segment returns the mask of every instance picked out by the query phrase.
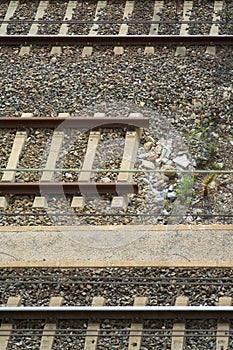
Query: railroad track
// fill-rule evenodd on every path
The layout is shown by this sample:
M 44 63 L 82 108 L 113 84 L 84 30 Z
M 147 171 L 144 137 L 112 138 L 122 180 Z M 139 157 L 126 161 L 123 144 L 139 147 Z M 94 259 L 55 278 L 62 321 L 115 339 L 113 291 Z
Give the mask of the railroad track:
M 0 329 L 1 335 L 0 339 L 1 349 L 7 350 L 14 346 L 23 346 L 28 349 L 33 346 L 38 349 L 51 350 L 64 346 L 74 346 L 78 349 L 103 349 L 114 347 L 119 350 L 126 349 L 136 349 L 141 350 L 145 348 L 161 349 L 161 347 L 174 350 L 180 349 L 185 350 L 190 348 L 228 350 L 232 345 L 232 319 L 233 315 L 232 298 L 232 263 L 223 267 L 205 267 L 193 264 L 191 268 L 186 265 L 169 267 L 169 262 L 155 266 L 133 267 L 129 261 L 125 261 L 125 266 L 119 262 L 118 267 L 100 267 L 84 267 L 77 263 L 74 268 L 59 268 L 48 264 L 48 268 L 26 267 L 27 263 L 22 267 L 16 263 L 14 267 L 1 268 L 1 278 L 0 282 L 1 298 L 0 316 L 1 324 Z
M 107 346 L 109 337 L 114 344 L 114 340 L 118 339 L 119 346 L 113 345 L 118 349 L 142 349 L 148 337 L 155 347 L 162 343 L 168 348 L 174 350 L 187 348 L 185 344 L 191 342 L 195 347 L 195 340 L 203 339 L 206 343 L 210 338 L 216 350 L 227 350 L 231 344 L 232 331 L 229 324 L 233 318 L 232 297 L 221 297 L 215 306 L 188 306 L 189 298 L 184 296 L 178 296 L 174 306 L 147 306 L 148 297 L 135 297 L 133 306 L 105 306 L 106 300 L 102 297 L 93 297 L 92 306 L 61 306 L 63 297 L 52 297 L 48 306 L 21 306 L 21 297 L 9 297 L 7 305 L 0 308 L 0 317 L 2 321 L 0 329 L 1 336 L 0 341 L 1 349 L 7 350 L 12 341 L 21 341 L 26 337 L 31 342 L 34 338 L 39 339 L 39 348 L 45 350 L 53 349 L 53 345 L 59 341 L 64 344 L 68 344 L 67 338 L 78 344 L 78 349 L 91 350 Z M 24 321 L 28 322 L 26 328 L 20 326 Z M 62 326 L 66 321 L 66 327 Z M 86 340 L 82 345 L 82 339 Z
M 192 196 L 193 186 L 193 172 L 192 163 L 182 143 L 178 146 L 179 139 L 173 139 L 174 146 L 166 141 L 155 141 L 153 128 L 156 124 L 156 120 L 151 120 L 139 113 L 131 113 L 127 117 L 108 117 L 103 113 L 95 113 L 93 117 L 71 117 L 69 113 L 60 113 L 58 117 L 36 118 L 31 114 L 23 113 L 21 118 L 0 118 L 0 127 L 3 132 L 11 133 L 12 137 L 11 146 L 8 150 L 8 158 L 2 171 L 2 177 L 0 181 L 0 206 L 3 211 L 3 215 L 11 215 L 11 205 L 14 196 L 33 196 L 32 211 L 28 215 L 42 215 L 76 217 L 91 217 L 99 216 L 108 219 L 117 215 L 131 219 L 140 217 L 152 224 L 154 219 L 161 217 L 170 217 L 179 221 L 186 214 L 187 204 Z M 39 164 L 38 168 L 22 161 L 29 151 L 34 154 L 34 147 L 41 151 L 36 160 L 32 155 L 33 164 Z M 211 216 L 225 218 L 231 220 L 231 214 L 218 213 Z M 102 208 L 97 205 L 96 199 L 103 197 Z M 12 215 L 21 216 L 17 206 Z M 72 159 L 66 168 L 64 158 Z M 93 203 L 95 205 L 90 212 L 85 209 Z M 212 215 L 204 211 L 201 215 L 208 218 Z M 63 198 L 63 203 L 58 208 L 59 197 Z M 210 191 L 207 185 L 203 186 L 203 191 Z M 221 170 L 215 173 L 228 174 L 225 170 Z M 153 147 L 154 152 L 145 154 L 145 150 L 149 151 Z M 43 209 L 43 212 L 34 212 L 33 209 Z M 139 210 L 144 201 L 146 208 Z M 166 131 L 162 127 L 161 138 Z M 63 212 L 63 204 L 67 208 L 67 212 Z M 224 182 L 222 186 L 228 186 L 228 182 Z M 105 157 L 101 156 L 101 152 L 105 152 Z M 209 170 L 202 170 L 207 175 Z M 177 204 L 177 208 L 173 206 L 173 202 Z M 171 207 L 168 213 L 168 203 Z M 108 156 L 107 149 L 111 152 Z
M 31 210 L 22 214 L 26 217 L 34 216 L 49 217 L 59 221 L 66 217 L 70 220 L 77 219 L 82 224 L 81 217 L 92 220 L 96 217 L 102 217 L 107 222 L 116 216 L 127 222 L 140 218 L 145 223 L 151 224 L 158 218 L 169 218 L 179 223 L 183 216 L 188 215 L 187 208 L 193 193 L 193 171 L 192 163 L 182 143 L 178 146 L 179 139 L 173 139 L 174 146 L 166 141 L 155 140 L 152 127 L 156 125 L 156 120 L 152 120 L 139 113 L 131 113 L 126 117 L 108 117 L 103 113 L 95 113 L 93 117 L 72 117 L 67 113 L 60 113 L 58 117 L 36 118 L 25 112 L 21 118 L 0 118 L 0 127 L 3 132 L 10 133 L 12 138 L 11 145 L 8 150 L 8 158 L 2 171 L 2 177 L 0 181 L 0 204 L 3 216 L 11 216 L 20 217 L 21 213 L 18 209 L 21 205 L 20 201 L 15 210 L 10 209 L 15 197 L 19 196 L 24 201 L 27 197 Z M 198 214 L 204 218 L 216 217 L 231 221 L 231 213 L 207 213 L 204 208 L 203 213 Z M 24 158 L 30 151 L 35 155 L 34 150 L 35 146 L 40 151 L 35 160 L 34 156 L 25 163 Z M 203 186 L 203 195 L 210 190 L 207 185 Z M 29 166 L 33 162 L 39 164 L 38 168 Z M 214 172 L 229 175 L 226 170 Z M 153 146 L 154 152 L 145 154 L 145 150 L 150 151 Z M 229 184 L 224 182 L 222 186 L 230 186 L 231 178 Z M 166 132 L 162 127 L 161 137 Z M 202 170 L 207 175 L 209 170 Z M 68 167 L 65 159 L 69 159 Z M 67 211 L 63 211 L 64 205 Z
M 122 118 L 107 118 L 102 114 L 97 113 L 94 118 L 69 118 L 60 116 L 56 118 L 43 118 L 37 119 L 23 114 L 23 118 L 0 118 L 0 128 L 40 128 L 44 129 L 48 128 L 57 129 L 53 133 L 49 152 L 46 164 L 39 183 L 35 183 L 25 182 L 26 183 L 15 182 L 16 171 L 9 169 L 14 168 L 16 169 L 27 137 L 27 131 L 18 131 L 16 134 L 6 169 L 2 177 L 0 187 L 0 192 L 2 195 L 13 194 L 63 194 L 67 194 L 80 195 L 79 197 L 74 196 L 71 205 L 72 208 L 83 207 L 85 203 L 84 199 L 81 195 L 94 194 L 113 194 L 118 196 L 113 199 L 112 208 L 119 208 L 126 209 L 128 202 L 127 196 L 131 193 L 138 193 L 138 188 L 137 184 L 132 182 L 132 174 L 127 172 L 132 170 L 133 165 L 134 165 L 143 127 L 149 128 L 149 120 L 143 117 L 139 114 L 131 113 L 128 119 Z M 131 129 L 136 131 L 126 131 L 126 136 L 121 169 L 123 172 L 118 175 L 117 182 L 91 182 L 92 169 L 98 144 L 101 138 L 100 128 L 109 129 Z M 63 182 L 54 182 L 54 177 L 55 173 L 52 169 L 56 167 L 57 162 L 65 135 L 64 129 L 73 129 L 88 130 L 89 135 L 86 152 L 78 179 L 78 182 L 67 183 Z M 47 207 L 46 197 L 35 197 L 33 207 Z M 7 197 L 1 197 L 1 207 L 6 209 L 7 203 Z
M 194 1 L 175 2 L 170 5 L 163 1 L 150 1 L 146 6 L 137 1 L 122 1 L 117 10 L 114 3 L 100 0 L 96 4 L 77 1 L 70 1 L 65 4 L 61 2 L 55 5 L 48 1 L 40 1 L 37 8 L 34 3 L 32 9 L 28 4 L 24 4 L 19 1 L 10 1 L 7 6 L 2 12 L 2 21 L 0 29 L 0 45 L 21 45 L 20 55 L 28 54 L 32 45 L 54 45 L 51 50 L 51 54 L 60 54 L 64 45 L 79 45 L 84 46 L 81 56 L 91 56 L 94 46 L 110 45 L 115 46 L 114 50 L 115 54 L 122 54 L 124 45 L 145 46 L 144 52 L 153 54 L 155 45 L 176 45 L 176 55 L 185 55 L 187 45 L 207 45 L 206 53 L 214 55 L 216 51 L 215 45 L 233 45 L 233 39 L 231 11 L 231 5 L 224 1 L 215 1 L 205 9 L 208 20 L 204 17 L 201 21 L 198 6 Z M 60 6 L 57 15 L 54 6 Z M 221 35 L 218 35 L 222 24 Z M 147 19 L 142 19 L 143 15 Z
M 3 66 L 1 91 L 0 146 L 1 161 L 0 200 L 1 213 L 0 224 L 10 226 L 1 228 L 0 331 L 0 349 L 7 350 L 15 348 L 49 350 L 63 348 L 93 350 L 117 349 L 126 350 L 170 349 L 175 350 L 206 349 L 229 350 L 232 346 L 232 286 L 231 241 L 232 225 L 212 225 L 232 222 L 232 164 L 230 154 L 232 144 L 230 119 L 231 113 L 232 83 L 231 79 L 232 5 L 227 1 L 200 1 L 171 2 L 153 1 L 84 2 L 80 1 L 42 1 L 38 2 L 8 1 L 0 4 L 0 61 Z M 94 118 L 76 116 L 76 112 L 94 101 L 101 104 L 105 100 L 136 101 L 127 118 L 123 118 L 119 105 L 113 110 L 114 120 L 102 114 L 94 107 Z M 181 138 L 170 143 L 175 137 L 166 119 L 176 125 L 180 117 L 178 129 L 188 131 L 184 136 L 189 145 L 194 144 L 192 156 L 200 154 L 198 167 L 187 151 Z M 157 113 L 139 115 L 137 106 L 148 104 Z M 160 225 L 170 223 L 209 223 L 200 227 L 190 225 L 178 226 Z M 222 266 L 222 270 L 202 268 L 203 261 L 209 266 Z M 87 268 L 82 270 L 81 266 L 92 266 L 93 278 L 89 278 Z M 111 53 L 102 54 L 102 45 L 109 45 Z M 129 269 L 101 268 L 121 265 Z M 216 45 L 226 46 L 218 49 L 221 55 L 216 55 Z M 201 49 L 193 50 L 193 45 L 202 45 Z M 38 51 L 34 45 L 47 46 Z M 203 138 L 210 147 L 203 147 Z M 197 261 L 197 268 L 188 270 Z M 145 266 L 141 270 L 131 266 Z M 185 271 L 176 266 L 187 266 Z M 80 46 L 67 49 L 67 45 Z M 52 271 L 57 265 L 63 268 Z M 62 53 L 61 57 L 49 57 Z M 174 266 L 168 272 L 166 266 Z M 93 55 L 93 59 L 82 59 Z

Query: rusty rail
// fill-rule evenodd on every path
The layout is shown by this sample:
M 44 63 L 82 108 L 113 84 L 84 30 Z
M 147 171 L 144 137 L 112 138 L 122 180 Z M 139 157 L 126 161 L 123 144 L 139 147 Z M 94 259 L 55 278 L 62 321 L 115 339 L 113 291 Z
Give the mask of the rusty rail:
M 56 117 L 55 118 L 49 117 L 40 118 L 30 117 L 20 118 L 15 117 L 11 118 L 0 118 L 0 128 L 16 128 L 20 127 L 33 128 L 62 128 L 86 128 L 91 129 L 100 127 L 105 128 L 124 128 L 128 126 L 131 126 L 139 128 L 149 128 L 149 119 L 144 117 L 126 118 L 110 118 L 106 117 L 96 118 L 73 118 L 75 117 L 70 118 Z
M 51 307 L 43 306 L 41 307 L 0 307 L 0 319 L 16 319 L 20 320 L 45 319 L 53 319 L 51 320 L 66 319 L 70 320 L 75 319 L 115 319 L 128 320 L 132 319 L 143 320 L 149 319 L 160 320 L 168 319 L 173 320 L 178 320 L 193 319 L 197 320 L 222 319 L 233 320 L 233 306 L 73 306 Z
M 177 45 L 181 46 L 196 45 L 233 45 L 233 35 L 189 35 L 185 36 L 175 35 L 93 35 L 53 35 L 0 35 L 0 45 L 53 45 L 73 45 L 96 46 L 104 46 L 108 45 L 113 46 L 122 46 L 127 45 L 138 46 L 136 45 L 144 46 L 167 45 Z
M 126 194 L 131 193 L 138 194 L 138 184 L 134 182 L 126 183 L 115 182 L 105 183 L 88 182 L 86 183 L 74 182 L 70 183 L 60 182 L 41 182 L 33 183 L 29 182 L 25 183 L 8 183 L 0 183 L 0 195 L 15 194 L 33 195 L 38 194 L 46 195 L 47 194 L 73 194 L 71 195 L 80 194 L 111 194 L 115 195 L 120 194 Z

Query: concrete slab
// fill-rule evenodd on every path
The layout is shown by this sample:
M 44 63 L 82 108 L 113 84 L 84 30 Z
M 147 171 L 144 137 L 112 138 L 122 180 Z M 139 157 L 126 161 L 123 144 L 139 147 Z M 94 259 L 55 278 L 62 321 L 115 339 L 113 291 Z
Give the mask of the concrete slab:
M 33 206 L 33 208 L 47 208 L 48 206 L 48 205 L 47 201 L 45 197 L 36 196 L 34 199 Z
M 7 11 L 5 15 L 4 20 L 5 21 L 9 20 L 14 14 L 19 4 L 19 1 L 15 1 L 13 0 L 9 3 Z M 7 33 L 7 29 L 8 23 L 2 23 L 0 27 L 0 35 L 6 35 Z
M 188 226 L 184 225 L 164 226 L 135 226 L 77 226 L 71 227 L 67 226 L 53 227 L 19 227 L 13 226 L 0 228 L 0 267 L 9 264 L 16 266 L 30 265 L 35 266 L 114 266 L 118 265 L 129 266 L 162 266 L 233 266 L 233 245 L 232 241 L 233 225 L 212 225 Z
M 97 3 L 95 15 L 94 22 L 99 21 L 101 12 L 107 5 L 107 1 L 103 0 L 104 1 L 100 0 Z M 86 46 L 83 48 L 82 57 L 86 57 L 91 56 L 93 51 L 93 47 L 89 46 Z M 89 35 L 97 35 L 98 33 L 99 25 L 95 23 L 93 23 L 93 24 L 90 30 Z
M 37 21 L 42 18 L 43 18 L 45 12 L 49 3 L 49 1 L 45 1 L 41 0 L 38 6 L 36 14 L 34 20 Z M 38 23 L 32 23 L 31 27 L 29 31 L 28 35 L 35 35 L 38 33 L 38 29 L 39 25 Z M 19 55 L 21 56 L 25 54 L 29 54 L 30 50 L 30 46 L 22 46 L 20 50 L 20 51 Z
M 123 16 L 123 20 L 125 20 L 129 19 L 132 15 L 134 9 L 135 1 L 126 1 L 125 8 Z M 119 34 L 117 35 L 127 35 L 128 33 L 128 24 L 124 23 L 120 26 Z M 114 50 L 114 52 L 116 55 L 123 54 L 124 50 L 124 48 L 122 47 L 115 47 Z
M 84 208 L 86 202 L 84 197 L 82 197 L 74 196 L 71 203 L 71 208 Z
M 190 19 L 193 6 L 193 1 L 184 1 L 183 10 L 183 21 L 189 22 Z M 188 35 L 189 27 L 188 23 L 182 23 L 181 26 L 180 31 L 180 35 Z M 186 47 L 182 46 L 178 46 L 175 54 L 176 56 L 179 55 L 185 56 L 186 52 Z
M 221 14 L 220 14 L 223 8 L 223 1 L 220 1 L 216 0 L 214 3 L 213 20 L 214 23 L 212 24 L 209 35 L 218 35 L 219 31 L 219 24 L 216 22 L 219 22 L 221 19 Z M 214 46 L 208 46 L 206 50 L 206 53 L 210 55 L 215 55 L 216 53 L 216 47 Z
M 6 209 L 6 208 L 8 205 L 8 198 L 6 197 L 0 197 L 0 208 L 2 209 Z
M 73 15 L 73 11 L 74 11 L 77 5 L 77 1 L 72 1 L 70 0 L 67 5 L 67 7 L 65 15 L 63 20 L 65 21 L 67 20 L 71 20 Z M 67 35 L 69 28 L 68 24 L 63 22 L 60 28 L 58 36 L 59 35 Z M 51 51 L 51 55 L 56 55 L 54 54 L 60 55 L 62 51 L 62 48 L 59 46 L 54 46 Z
M 15 137 L 12 147 L 11 153 L 8 159 L 8 163 L 7 164 L 6 169 L 16 169 L 19 162 L 20 157 L 27 139 L 27 132 L 25 132 L 17 131 Z M 16 171 L 4 171 L 1 180 L 1 182 L 13 182 L 15 181 Z
M 159 22 L 160 20 L 160 15 L 162 12 L 164 4 L 164 1 L 155 1 L 154 6 L 154 11 L 152 19 L 152 21 L 156 21 Z M 150 28 L 149 35 L 158 35 L 159 25 L 159 23 L 153 24 L 155 23 L 152 23 Z M 149 47 L 145 47 L 144 53 L 147 54 L 154 54 L 155 52 L 155 50 L 153 46 L 147 46 Z

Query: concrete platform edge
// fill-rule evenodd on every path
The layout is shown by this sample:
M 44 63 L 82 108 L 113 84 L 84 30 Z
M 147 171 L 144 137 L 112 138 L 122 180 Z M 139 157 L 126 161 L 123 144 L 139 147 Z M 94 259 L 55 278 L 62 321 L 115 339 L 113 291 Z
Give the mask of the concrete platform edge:
M 148 229 L 155 231 L 190 230 L 233 230 L 233 224 L 225 225 L 220 224 L 204 225 L 185 225 L 179 224 L 177 225 L 114 225 L 92 226 L 94 225 L 86 226 L 88 225 L 82 226 L 83 225 L 77 226 L 0 226 L 0 233 L 8 231 L 12 232 L 37 231 L 56 231 L 61 228 L 65 231 L 73 230 L 75 228 L 85 231 L 96 230 L 94 231 L 111 230 L 124 230 L 135 231 L 135 229 L 138 231 Z
M 201 267 L 206 268 L 233 268 L 233 261 L 225 261 L 221 262 L 205 261 L 206 262 L 194 261 L 190 262 L 186 261 L 152 261 L 148 260 L 142 261 L 135 260 L 129 261 L 113 261 L 109 262 L 105 261 L 91 261 L 42 261 L 30 262 L 24 261 L 4 262 L 0 262 L 0 269 L 7 268 L 70 268 L 90 268 L 123 267 L 174 267 L 197 268 Z
M 13 229 L 1 227 L 0 232 L 0 267 L 21 267 L 25 266 L 50 267 L 78 267 L 111 266 L 223 266 L 233 266 L 233 245 L 232 241 L 233 225 L 185 226 L 187 225 L 163 226 L 123 226 L 83 227 L 79 226 L 73 227 L 17 227 Z

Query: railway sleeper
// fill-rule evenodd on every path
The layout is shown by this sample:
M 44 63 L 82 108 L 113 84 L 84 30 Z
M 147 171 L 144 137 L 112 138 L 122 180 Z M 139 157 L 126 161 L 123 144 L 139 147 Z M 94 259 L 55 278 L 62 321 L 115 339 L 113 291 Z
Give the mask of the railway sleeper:
M 85 338 L 84 350 L 95 350 L 98 345 L 98 339 L 102 331 L 101 326 L 101 321 L 110 323 L 110 320 L 130 320 L 131 326 L 127 329 L 128 345 L 128 350 L 140 350 L 143 337 L 147 337 L 147 329 L 143 322 L 147 320 L 160 321 L 170 320 L 174 324 L 172 329 L 161 328 L 160 332 L 164 333 L 164 337 L 171 339 L 171 350 L 182 350 L 185 346 L 185 341 L 189 336 L 196 337 L 189 334 L 192 328 L 187 329 L 186 321 L 191 320 L 216 320 L 216 331 L 215 329 L 216 350 L 227 350 L 229 346 L 230 330 L 230 322 L 233 318 L 232 298 L 228 297 L 220 297 L 219 302 L 214 306 L 188 306 L 188 298 L 185 296 L 178 296 L 174 306 L 147 306 L 148 297 L 135 297 L 134 306 L 105 306 L 106 300 L 102 297 L 94 297 L 91 306 L 61 306 L 63 298 L 59 297 L 52 297 L 48 307 L 44 306 L 25 307 L 20 305 L 22 301 L 20 297 L 9 298 L 7 304 L 0 308 L 0 318 L 2 322 L 0 329 L 1 333 L 0 341 L 1 345 L 1 349 L 6 350 L 11 336 L 17 336 L 16 328 L 13 328 L 13 320 L 27 320 L 27 322 L 34 320 L 46 320 L 41 335 L 40 350 L 52 349 L 55 337 L 59 337 L 59 320 L 89 320 L 84 332 Z M 153 329 L 148 329 L 149 333 L 153 332 Z M 29 329 L 24 331 L 28 333 Z M 74 331 L 73 337 L 76 336 Z

